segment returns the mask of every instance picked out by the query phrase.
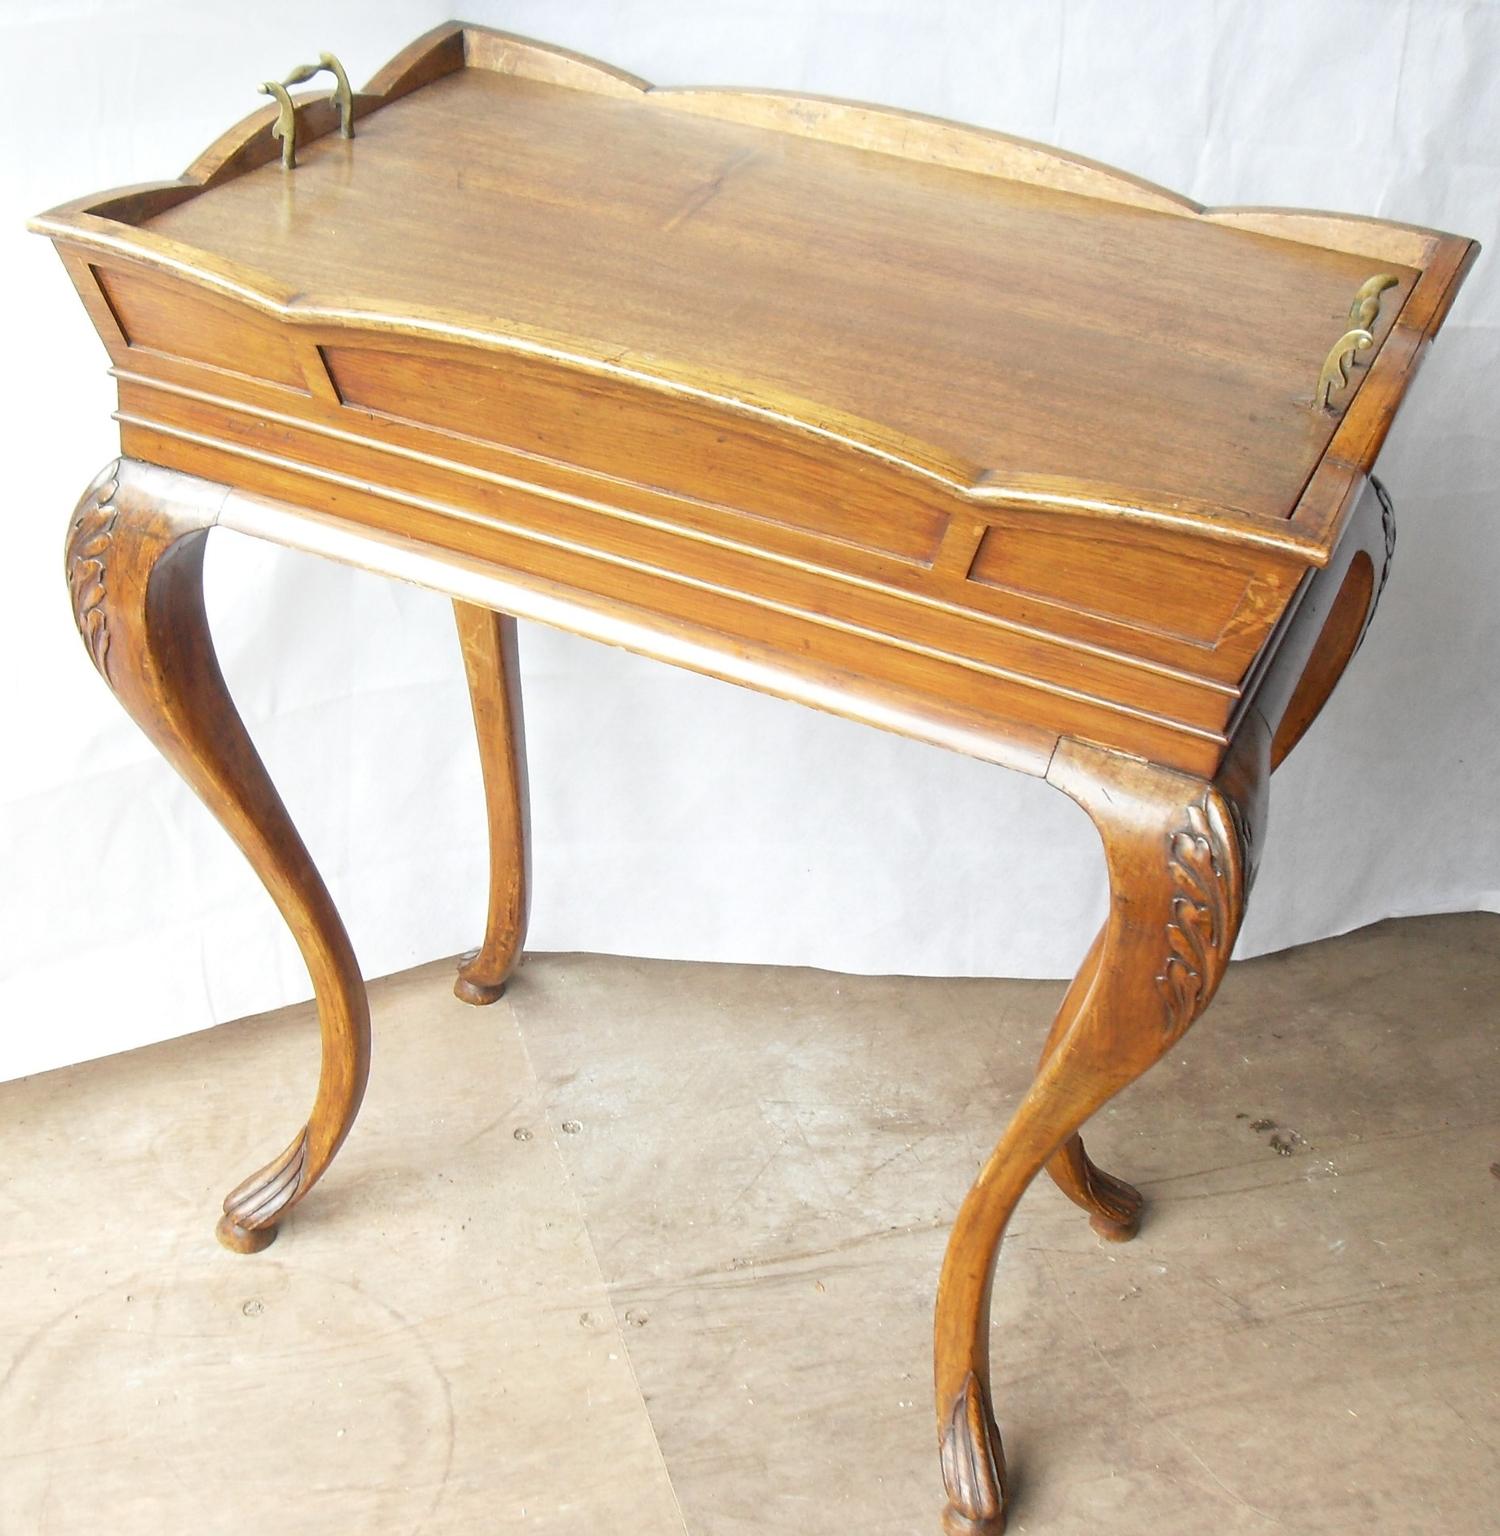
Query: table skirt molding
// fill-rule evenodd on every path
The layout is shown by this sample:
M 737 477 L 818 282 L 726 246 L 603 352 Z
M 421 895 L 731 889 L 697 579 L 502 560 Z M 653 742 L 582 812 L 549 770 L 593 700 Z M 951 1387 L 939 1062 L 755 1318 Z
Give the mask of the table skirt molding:
M 224 826 L 265 885 L 295 936 L 313 982 L 321 1033 L 321 1068 L 310 1114 L 282 1153 L 230 1191 L 217 1229 L 222 1242 L 241 1253 L 262 1249 L 327 1169 L 356 1118 L 369 1070 L 370 1024 L 363 980 L 342 922 L 235 709 L 215 656 L 203 601 L 202 564 L 208 531 L 220 526 L 434 589 L 453 598 L 482 757 L 491 861 L 490 909 L 481 947 L 462 964 L 455 991 L 476 1005 L 498 998 L 524 944 L 530 878 L 524 731 L 516 658 L 515 618 L 532 619 L 758 689 L 994 760 L 993 744 L 957 722 L 937 732 L 931 716 L 774 654 L 726 641 L 722 649 L 665 621 L 528 578 L 526 573 L 127 457 L 110 464 L 88 487 L 69 525 L 65 563 L 76 621 L 89 655 L 116 697 Z M 1389 569 L 1395 531 L 1389 498 L 1369 481 L 1328 564 L 1308 572 L 1275 635 L 1245 677 L 1242 703 L 1216 771 L 1198 777 L 1101 743 L 1061 735 L 1036 771 L 1087 810 L 1101 835 L 1109 877 L 1109 914 L 1063 1001 L 1030 1087 L 958 1212 L 940 1278 L 934 1331 L 937 1424 L 949 1536 L 999 1536 L 1006 1518 L 1006 1467 L 990 1393 L 989 1299 L 1000 1242 L 1015 1204 L 1043 1167 L 1108 1240 L 1133 1238 L 1141 1217 L 1140 1193 L 1092 1163 L 1079 1136 L 1084 1121 L 1180 1040 L 1214 996 L 1241 925 L 1264 838 L 1269 777 L 1317 715 L 1362 638 Z

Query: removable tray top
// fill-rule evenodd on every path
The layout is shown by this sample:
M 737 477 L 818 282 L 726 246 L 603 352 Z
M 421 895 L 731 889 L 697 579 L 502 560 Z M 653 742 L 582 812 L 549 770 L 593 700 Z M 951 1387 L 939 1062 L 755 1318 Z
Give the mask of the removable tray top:
M 837 440 L 982 502 L 1092 508 L 1203 526 L 1323 562 L 1426 342 L 1437 329 L 1477 247 L 1467 239 L 1371 220 L 1269 210 L 1207 210 L 1122 174 L 1034 145 L 903 113 L 764 93 L 659 89 L 562 51 L 456 24 L 417 41 L 354 99 L 355 137 L 340 138 L 331 104 L 300 97 L 296 169 L 283 170 L 269 107 L 227 134 L 178 182 L 73 203 L 35 222 L 61 243 L 124 254 L 289 322 L 437 339 L 477 350 L 516 350 L 686 394 Z M 1387 279 L 1362 318 L 1371 338 L 1319 381 L 1331 348 L 1360 324 L 1357 295 L 1372 278 Z

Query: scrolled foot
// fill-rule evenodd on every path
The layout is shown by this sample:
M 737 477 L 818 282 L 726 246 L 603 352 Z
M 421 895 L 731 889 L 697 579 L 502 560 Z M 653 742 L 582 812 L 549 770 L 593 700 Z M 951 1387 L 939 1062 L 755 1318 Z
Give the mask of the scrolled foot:
M 249 1229 L 239 1226 L 226 1214 L 220 1218 L 216 1226 L 216 1236 L 221 1244 L 235 1253 L 250 1254 L 261 1251 L 274 1242 L 278 1229 L 275 1225 Z
M 1088 1171 L 1088 1184 L 1094 1211 L 1090 1218 L 1090 1226 L 1100 1237 L 1113 1242 L 1125 1242 L 1134 1238 L 1139 1232 L 1144 1202 L 1143 1196 L 1134 1186 L 1105 1172 L 1086 1159 Z
M 945 1536 L 1002 1536 L 1006 1522 L 1006 1478 L 1003 1451 L 983 1387 L 972 1371 L 954 1398 L 941 1441 L 941 1468 L 948 1501 L 942 1517 Z
M 1071 1200 L 1089 1213 L 1091 1226 L 1098 1236 L 1112 1242 L 1127 1242 L 1138 1234 L 1144 1202 L 1141 1193 L 1132 1185 L 1102 1170 L 1088 1157 L 1080 1137 L 1075 1134 L 1058 1151 L 1048 1163 L 1048 1171 L 1058 1186 Z
M 308 1129 L 304 1127 L 292 1144 L 275 1160 L 236 1187 L 224 1200 L 224 1213 L 216 1226 L 216 1234 L 223 1245 L 241 1254 L 261 1251 L 275 1239 L 277 1222 L 301 1194 L 308 1166 Z
M 1003 1511 L 992 1520 L 972 1521 L 963 1513 L 950 1504 L 944 1510 L 942 1525 L 945 1536 L 1002 1536 L 1006 1528 L 1006 1518 Z
M 1129 1242 L 1137 1236 L 1139 1231 L 1139 1214 L 1134 1219 L 1121 1222 L 1110 1220 L 1096 1216 L 1090 1218 L 1090 1227 L 1102 1240 L 1117 1243 Z
M 468 954 L 459 956 L 459 974 L 453 978 L 453 995 L 460 1001 L 481 1009 L 502 999 L 511 974 L 502 974 L 497 981 L 482 949 L 472 949 Z
M 974 1522 L 951 1504 L 945 1507 L 942 1523 L 945 1536 L 1002 1536 L 1006 1528 L 1006 1518 L 1003 1512 L 993 1519 Z
M 459 1000 L 474 1006 L 485 1006 L 493 1003 L 505 994 L 507 983 L 504 979 L 496 984 L 471 977 L 466 964 L 461 966 L 454 983 L 454 994 Z

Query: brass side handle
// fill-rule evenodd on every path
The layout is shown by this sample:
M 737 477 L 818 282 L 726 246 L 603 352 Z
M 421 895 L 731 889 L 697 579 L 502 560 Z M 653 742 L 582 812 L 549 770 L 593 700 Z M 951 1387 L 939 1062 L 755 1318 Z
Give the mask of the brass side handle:
M 286 88 L 278 82 L 267 81 L 258 88 L 261 93 L 272 96 L 279 103 L 279 112 L 270 130 L 273 139 L 280 139 L 282 146 L 282 165 L 285 170 L 291 170 L 295 165 L 296 118 L 294 104 Z
M 1381 273 L 1368 278 L 1357 290 L 1347 316 L 1352 325 L 1332 346 L 1320 369 L 1314 399 L 1316 408 L 1331 409 L 1331 394 L 1348 386 L 1350 369 L 1358 353 L 1368 350 L 1374 345 L 1373 329 L 1379 318 L 1382 293 L 1399 286 L 1400 278 L 1388 273 Z
M 272 138 L 281 140 L 283 169 L 294 169 L 296 162 L 296 135 L 297 125 L 295 105 L 286 87 L 304 83 L 325 72 L 334 75 L 335 85 L 330 98 L 339 108 L 341 136 L 347 139 L 354 137 L 353 116 L 353 95 L 346 72 L 337 57 L 324 51 L 317 63 L 298 66 L 279 82 L 267 81 L 259 87 L 260 93 L 270 95 L 279 105 L 278 115 L 271 128 Z
M 1349 312 L 1349 320 L 1360 329 L 1370 330 L 1378 318 L 1381 304 L 1381 294 L 1390 288 L 1399 286 L 1399 278 L 1390 274 L 1379 274 L 1367 280 L 1357 291 Z
M 1348 369 L 1356 353 L 1373 347 L 1374 336 L 1367 329 L 1355 328 L 1347 331 L 1336 341 L 1326 357 L 1319 374 L 1314 402 L 1321 408 L 1327 409 L 1330 405 L 1330 395 L 1336 390 L 1343 389 L 1348 383 Z

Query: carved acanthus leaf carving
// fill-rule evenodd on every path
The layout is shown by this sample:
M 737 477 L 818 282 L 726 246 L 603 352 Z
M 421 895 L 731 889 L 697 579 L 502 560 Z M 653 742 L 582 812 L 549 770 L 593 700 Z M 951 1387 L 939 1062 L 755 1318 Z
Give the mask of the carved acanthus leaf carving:
M 1244 875 L 1244 899 L 1248 900 L 1258 872 L 1260 854 L 1259 835 L 1249 808 L 1234 796 L 1225 794 L 1224 799 L 1241 852 Z
M 1216 796 L 1211 792 L 1187 808 L 1185 824 L 1168 839 L 1168 865 L 1172 888 L 1169 919 L 1166 927 L 1167 957 L 1155 981 L 1163 1004 L 1165 1029 L 1174 1036 L 1187 1029 L 1206 1003 L 1224 967 L 1229 918 L 1231 856 L 1226 842 L 1231 835 L 1249 841 L 1244 832 L 1229 829 Z
M 950 1533 L 999 1529 L 1005 1495 L 1003 1458 L 979 1381 L 972 1371 L 955 1397 L 941 1442 L 941 1468 L 949 1503 L 945 1526 Z
M 1372 608 L 1372 614 L 1388 581 L 1395 552 L 1397 534 L 1394 504 L 1386 488 L 1378 478 L 1371 476 L 1371 484 L 1380 504 L 1385 551 L 1384 560 Z
M 116 516 L 114 497 L 118 489 L 118 480 L 112 477 L 103 483 L 79 510 L 70 529 L 66 549 L 66 566 L 76 624 L 94 665 L 107 680 L 110 638 L 107 593 L 108 564 Z
M 1372 475 L 1369 482 L 1380 505 L 1384 551 L 1380 572 L 1374 586 L 1373 595 L 1355 649 L 1356 655 L 1367 637 L 1382 596 L 1390 576 L 1396 547 L 1397 535 L 1396 516 L 1393 502 L 1383 483 Z

